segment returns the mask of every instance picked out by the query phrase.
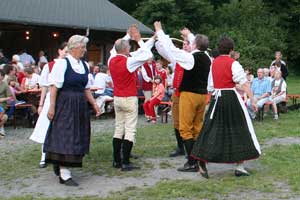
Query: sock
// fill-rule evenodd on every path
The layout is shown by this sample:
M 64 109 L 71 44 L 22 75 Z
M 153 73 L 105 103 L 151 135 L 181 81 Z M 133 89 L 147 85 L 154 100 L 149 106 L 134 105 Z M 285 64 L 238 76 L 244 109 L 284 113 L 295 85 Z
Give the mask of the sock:
M 71 178 L 72 178 L 71 173 L 72 172 L 68 169 L 64 167 L 60 167 L 60 177 L 64 180 L 66 181 L 67 180 Z

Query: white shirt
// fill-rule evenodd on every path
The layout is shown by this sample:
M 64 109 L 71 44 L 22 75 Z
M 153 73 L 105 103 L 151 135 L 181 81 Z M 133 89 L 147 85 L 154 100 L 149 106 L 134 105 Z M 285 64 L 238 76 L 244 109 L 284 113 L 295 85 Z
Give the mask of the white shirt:
M 160 55 L 170 62 L 173 69 L 175 68 L 176 63 L 177 63 L 183 68 L 187 70 L 191 70 L 193 68 L 194 64 L 194 58 L 192 54 L 185 51 L 176 47 L 175 46 L 169 36 L 164 33 L 163 30 L 161 30 L 157 32 L 157 36 L 158 40 L 155 45 L 157 50 Z
M 154 43 L 154 40 L 152 39 L 153 40 L 149 39 L 151 40 L 147 43 L 144 43 L 142 40 L 137 43 L 141 46 L 140 47 L 137 51 L 131 52 L 130 53 L 130 57 L 127 58 L 127 63 L 126 63 L 128 71 L 131 73 L 135 71 L 137 68 L 141 66 L 148 60 L 153 57 L 151 50 L 152 46 L 149 50 L 150 45 L 151 47 L 151 42 L 153 42 L 152 47 Z M 110 57 L 108 61 L 108 66 L 109 64 L 111 59 L 116 56 L 122 54 L 117 54 L 117 53 L 114 46 L 110 52 Z M 129 38 L 131 37 L 127 34 L 126 36 L 121 39 L 127 40 L 131 39 Z
M 25 87 L 31 89 L 35 88 L 39 82 L 40 76 L 37 74 L 33 73 L 31 78 L 25 78 Z
M 64 78 L 67 67 L 67 64 L 66 59 L 57 59 L 54 65 L 50 74 L 49 75 L 49 85 L 55 85 L 55 87 L 60 88 L 62 88 L 64 82 Z M 81 60 L 77 60 L 70 55 L 65 56 L 69 59 L 72 69 L 77 73 L 81 74 L 85 74 L 85 69 L 83 64 Z M 85 88 L 90 88 L 90 84 L 88 80 L 88 83 L 86 84 Z M 89 63 L 85 62 L 86 66 L 88 66 L 88 64 Z
M 99 94 L 103 94 L 105 89 L 106 89 L 106 84 L 110 82 L 110 80 L 109 76 L 105 73 L 99 72 L 95 77 L 95 79 L 94 86 L 98 88 L 102 88 L 98 90 L 94 93 Z
M 38 66 L 41 70 L 41 63 L 48 63 L 48 61 L 45 56 L 41 56 L 39 59 Z
M 145 66 L 142 66 L 141 71 L 143 79 L 147 82 L 150 82 L 152 79 L 148 76 L 147 72 L 144 67 Z M 148 64 L 150 68 L 152 75 L 153 79 L 154 77 L 153 67 L 152 64 Z

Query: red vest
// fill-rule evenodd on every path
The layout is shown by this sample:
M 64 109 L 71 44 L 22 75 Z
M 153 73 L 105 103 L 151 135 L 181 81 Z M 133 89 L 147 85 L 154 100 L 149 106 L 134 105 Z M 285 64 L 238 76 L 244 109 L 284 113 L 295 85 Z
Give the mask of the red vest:
M 214 88 L 218 89 L 225 88 L 231 88 L 235 87 L 235 84 L 232 77 L 232 64 L 235 60 L 229 57 L 230 56 L 225 56 L 221 55 L 214 59 L 212 66 L 212 76 L 213 78 Z
M 180 93 L 179 90 L 183 77 L 184 73 L 184 69 L 177 63 L 176 62 L 174 73 L 173 84 L 173 88 L 177 89 L 175 91 L 175 95 L 179 97 Z
M 155 62 L 152 62 L 152 73 L 150 67 L 148 63 L 145 63 L 143 66 L 147 74 L 147 76 L 151 78 L 152 80 L 156 74 L 156 71 Z M 152 91 L 153 84 L 151 83 L 153 82 L 146 82 L 143 78 L 142 81 L 142 90 L 147 91 Z
M 49 72 L 51 72 L 55 63 L 55 61 L 52 61 L 48 63 Z
M 109 66 L 109 68 L 113 82 L 114 86 L 114 96 L 120 97 L 124 97 L 137 96 L 137 79 L 136 72 L 130 73 L 127 68 L 127 57 L 120 55 L 118 55 L 110 59 Z

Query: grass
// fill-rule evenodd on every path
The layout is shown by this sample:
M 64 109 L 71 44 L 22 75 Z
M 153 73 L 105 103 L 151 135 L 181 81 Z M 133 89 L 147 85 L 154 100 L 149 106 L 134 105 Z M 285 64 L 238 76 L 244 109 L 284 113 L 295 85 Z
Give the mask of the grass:
M 288 76 L 287 79 L 287 85 L 288 93 L 291 94 L 300 94 L 300 76 Z
M 14 197 L 9 200 L 28 200 L 35 199 L 50 200 L 75 199 L 88 200 L 105 199 L 109 200 L 122 199 L 201 199 L 244 199 L 238 196 L 241 191 L 242 193 L 253 192 L 258 195 L 263 195 L 278 194 L 277 197 L 284 198 L 290 198 L 300 194 L 300 164 L 299 159 L 300 153 L 300 149 L 299 145 L 294 145 L 280 146 L 276 145 L 264 150 L 262 156 L 258 161 L 261 165 L 261 167 L 252 171 L 253 176 L 241 178 L 236 178 L 232 176 L 232 172 L 225 172 L 225 174 L 219 175 L 208 180 L 199 179 L 199 181 L 183 180 L 170 181 L 168 180 L 162 180 L 154 186 L 141 188 L 131 187 L 127 187 L 124 192 L 117 192 L 106 198 L 90 197 L 48 198 L 28 196 Z M 162 157 L 166 158 L 170 152 L 174 150 L 175 146 L 175 139 L 171 123 L 146 126 L 138 129 L 137 138 L 137 142 L 133 152 L 142 158 L 134 162 L 142 166 L 142 170 L 134 172 L 126 173 L 111 168 L 112 154 L 112 140 L 113 130 L 106 130 L 96 131 L 93 135 L 91 142 L 91 153 L 85 157 L 83 172 L 97 175 L 125 177 L 141 177 L 155 166 L 146 158 L 157 158 Z M 28 145 L 21 150 L 8 153 L 4 153 L 0 154 L 1 163 L 0 168 L 0 180 L 9 183 L 9 181 L 16 178 L 23 179 L 38 176 L 40 172 L 37 166 L 40 154 L 40 145 Z M 280 119 L 276 121 L 269 116 L 265 117 L 263 122 L 255 122 L 254 125 L 259 142 L 262 144 L 267 140 L 276 137 L 299 137 L 300 129 L 300 111 L 289 111 L 288 113 L 280 115 Z M 288 93 L 300 94 L 300 79 L 297 77 L 288 77 Z M 285 193 L 281 194 L 282 190 L 277 183 L 283 183 L 290 187 L 290 194 Z M 159 166 L 161 169 L 172 168 L 171 164 L 165 161 L 160 161 Z

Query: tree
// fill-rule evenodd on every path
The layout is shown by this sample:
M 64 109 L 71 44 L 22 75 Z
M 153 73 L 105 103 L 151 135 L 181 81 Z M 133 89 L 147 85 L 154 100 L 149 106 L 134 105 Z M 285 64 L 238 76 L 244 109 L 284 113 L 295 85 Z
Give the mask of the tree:
M 137 9 L 133 14 L 136 18 L 143 22 L 146 26 L 153 27 L 153 23 L 158 20 L 162 22 L 167 33 L 169 34 L 176 35 L 180 35 L 177 31 L 185 25 L 186 21 L 183 14 L 177 6 L 175 0 L 146 0 L 142 1 Z
M 262 0 L 231 0 L 229 4 L 224 4 L 216 10 L 214 18 L 214 28 L 209 31 L 209 35 L 211 39 L 213 47 L 216 46 L 217 41 L 222 35 L 226 35 L 232 38 L 235 42 L 236 50 L 241 52 L 241 63 L 245 66 L 249 66 L 253 68 L 264 67 L 269 67 L 270 63 L 274 56 L 274 50 L 278 49 L 287 50 L 286 37 L 286 31 L 282 30 L 278 25 L 279 19 L 276 15 L 269 13 Z

